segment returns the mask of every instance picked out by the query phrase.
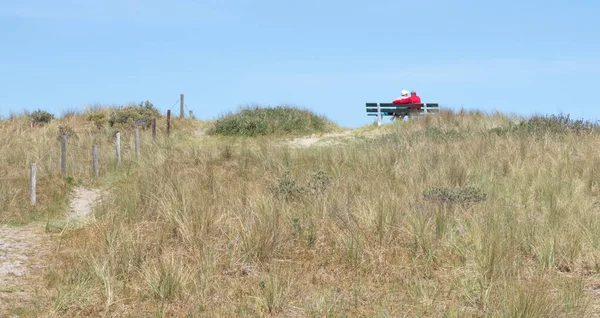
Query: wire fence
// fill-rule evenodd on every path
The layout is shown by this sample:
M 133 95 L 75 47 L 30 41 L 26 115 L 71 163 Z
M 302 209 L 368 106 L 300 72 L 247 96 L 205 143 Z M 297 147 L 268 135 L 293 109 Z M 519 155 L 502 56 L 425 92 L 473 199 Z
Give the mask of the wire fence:
M 29 169 L 27 168 L 25 169 L 19 170 L 2 177 L 0 177 L 0 180 L 6 180 L 19 178 L 19 175 L 25 172 L 29 171 Z M 41 157 L 33 161 L 36 162 L 40 162 L 44 160 L 52 151 L 53 150 L 49 150 Z
M 52 149 L 49 150 L 39 157 L 30 159 L 30 167 L 11 172 L 7 172 L 5 176 L 0 176 L 0 181 L 5 182 L 8 180 L 30 178 L 30 185 L 31 205 L 35 206 L 36 179 L 45 177 L 52 173 L 60 173 L 63 178 L 67 176 L 66 168 L 68 160 L 74 160 L 74 156 L 81 158 L 81 156 L 90 156 L 90 168 L 94 177 L 98 177 L 99 165 L 98 153 L 99 145 L 92 143 L 82 143 L 75 140 L 71 141 L 65 135 L 67 147 L 60 146 L 60 150 Z M 134 138 L 125 138 L 130 144 L 125 143 L 121 147 L 120 137 L 120 133 L 117 133 L 115 143 L 109 146 L 114 150 L 108 151 L 105 144 L 103 150 L 103 157 L 104 164 L 113 156 L 117 165 L 121 164 L 121 150 L 126 149 L 135 150 L 136 161 L 140 155 L 139 147 L 140 143 L 139 136 L 139 132 L 135 132 Z M 47 163 L 38 167 L 36 163 L 43 163 L 52 153 L 59 154 L 56 168 L 51 168 L 52 164 Z M 178 104 L 182 102 L 183 95 L 170 107 L 169 112 Z M 190 112 L 190 117 L 192 116 L 192 112 L 185 103 L 183 106 Z M 167 126 L 170 127 L 169 117 L 167 120 Z M 155 131 L 151 137 L 155 138 Z M 107 155 L 110 151 L 113 155 Z M 169 129 L 167 127 L 167 136 Z M 55 160 L 54 155 L 52 159 Z
M 174 107 L 179 103 L 181 99 L 178 99 L 169 110 L 173 110 Z

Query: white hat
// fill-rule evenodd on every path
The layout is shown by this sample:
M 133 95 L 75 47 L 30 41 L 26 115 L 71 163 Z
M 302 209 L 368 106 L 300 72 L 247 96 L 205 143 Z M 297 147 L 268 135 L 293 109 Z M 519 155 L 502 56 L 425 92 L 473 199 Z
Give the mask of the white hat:
M 410 93 L 406 90 L 402 90 L 401 93 L 402 96 L 407 95 Z

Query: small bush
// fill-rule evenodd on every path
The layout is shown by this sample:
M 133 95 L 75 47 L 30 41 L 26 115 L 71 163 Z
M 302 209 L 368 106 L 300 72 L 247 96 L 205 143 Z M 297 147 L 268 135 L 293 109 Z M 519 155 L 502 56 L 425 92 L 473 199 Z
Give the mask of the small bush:
M 306 191 L 305 187 L 299 184 L 294 180 L 292 178 L 290 172 L 286 170 L 276 185 L 270 187 L 271 192 L 278 198 L 282 198 L 286 200 L 299 197 L 305 193 Z
M 73 137 L 77 137 L 77 135 L 75 131 L 71 126 L 67 125 L 59 125 L 58 130 L 58 139 L 60 140 L 62 136 L 66 136 L 68 140 L 69 139 Z
M 41 110 L 37 110 L 37 111 L 32 112 L 29 117 L 30 117 L 30 121 L 34 124 L 32 125 L 37 125 L 42 126 L 49 123 L 54 119 L 54 115 L 46 111 Z
M 326 189 L 330 186 L 331 182 L 331 180 L 329 176 L 323 171 L 318 171 L 312 175 L 311 179 L 309 182 L 308 186 L 311 191 L 316 194 L 324 193 Z
M 214 128 L 208 133 L 213 134 L 236 136 L 252 136 L 282 134 L 307 134 L 328 132 L 333 128 L 333 124 L 323 117 L 317 116 L 309 111 L 287 106 L 280 106 L 272 108 L 259 107 L 242 109 L 240 112 L 224 116 L 217 120 Z
M 303 197 L 301 196 L 319 195 L 323 193 L 328 189 L 332 182 L 330 177 L 324 171 L 318 171 L 313 173 L 310 178 L 307 185 L 302 185 L 291 177 L 290 171 L 286 170 L 275 185 L 270 186 L 269 189 L 276 198 L 281 198 L 286 200 Z
M 140 126 L 146 128 L 150 127 L 153 118 L 159 117 L 160 115 L 159 111 L 154 108 L 153 104 L 148 101 L 136 105 L 132 105 L 118 108 L 112 111 L 109 117 L 108 122 L 111 127 L 117 126 L 128 127 Z
M 424 191 L 423 195 L 426 200 L 435 202 L 444 203 L 473 203 L 480 202 L 486 200 L 487 195 L 477 188 L 473 187 L 460 188 L 438 187 L 440 188 L 435 188 Z
M 598 125 L 590 121 L 585 121 L 581 119 L 575 120 L 570 118 L 570 115 L 560 114 L 559 115 L 543 116 L 534 116 L 527 121 L 521 124 L 526 131 L 534 133 L 538 132 L 545 133 L 567 133 L 569 132 L 580 133 L 592 131 Z
M 106 112 L 100 110 L 98 111 L 90 111 L 86 117 L 86 121 L 88 121 L 92 122 L 97 129 L 101 129 L 105 127 L 108 123 L 108 117 Z
M 440 141 L 457 140 L 465 138 L 462 133 L 456 130 L 443 130 L 436 127 L 427 127 L 424 133 L 425 136 L 435 141 Z M 416 137 L 421 137 L 422 133 L 416 132 Z
M 533 116 L 529 119 L 521 122 L 518 124 L 511 124 L 507 127 L 501 127 L 492 129 L 491 132 L 502 136 L 511 133 L 521 133 L 537 135 L 549 134 L 560 135 L 570 133 L 580 134 L 585 133 L 590 133 L 598 130 L 598 123 L 587 120 L 579 119 L 575 120 L 570 118 L 570 115 L 566 114 L 558 114 L 560 115 Z

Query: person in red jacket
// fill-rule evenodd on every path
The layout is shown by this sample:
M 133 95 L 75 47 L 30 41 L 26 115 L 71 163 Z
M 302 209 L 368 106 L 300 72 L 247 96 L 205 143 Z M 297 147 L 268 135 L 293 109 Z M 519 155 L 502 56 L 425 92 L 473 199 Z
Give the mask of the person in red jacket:
M 411 92 L 411 96 L 407 98 L 401 99 L 397 99 L 393 101 L 393 104 L 421 104 L 421 98 L 417 95 L 416 91 L 412 90 Z M 400 115 L 396 113 L 391 119 L 393 120 L 398 118 L 403 119 L 409 113 L 400 114 Z M 409 107 L 409 109 L 420 109 L 419 105 L 414 107 Z
M 398 99 L 393 101 L 394 104 L 419 104 L 421 103 L 421 99 L 417 94 L 415 90 L 411 91 L 411 96 L 407 98 L 403 99 Z

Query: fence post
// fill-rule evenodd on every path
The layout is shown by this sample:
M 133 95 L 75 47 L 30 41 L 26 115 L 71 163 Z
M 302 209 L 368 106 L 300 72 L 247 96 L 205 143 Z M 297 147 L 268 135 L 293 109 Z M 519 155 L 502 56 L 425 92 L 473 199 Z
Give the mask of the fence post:
M 181 94 L 180 97 L 180 119 L 183 119 L 184 117 L 184 94 Z
M 169 110 L 167 110 L 167 136 L 170 136 L 170 125 L 171 111 Z
M 189 115 L 190 119 L 191 119 L 195 118 L 193 116 L 193 111 L 191 110 L 189 110 Z
M 117 132 L 116 137 L 116 145 L 117 161 L 119 165 L 121 162 L 121 149 L 120 136 L 120 132 Z
M 93 168 L 94 176 L 97 177 L 99 176 L 99 172 L 98 153 L 98 149 L 97 145 L 93 145 L 92 151 L 93 153 Z
M 378 126 L 381 126 L 382 124 L 382 119 L 380 103 L 377 103 L 377 112 L 378 122 Z
M 30 200 L 31 206 L 36 206 L 36 163 L 31 163 L 30 166 Z
M 139 127 L 136 127 L 135 130 L 135 148 L 136 158 L 139 158 L 140 152 Z
M 152 121 L 152 135 L 153 141 L 156 137 L 156 118 L 153 118 Z
M 67 148 L 67 139 L 66 135 L 62 135 L 61 138 L 61 175 L 64 177 L 66 177 L 67 171 L 66 156 Z

